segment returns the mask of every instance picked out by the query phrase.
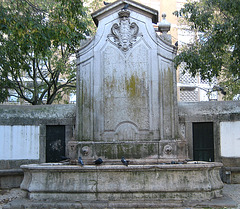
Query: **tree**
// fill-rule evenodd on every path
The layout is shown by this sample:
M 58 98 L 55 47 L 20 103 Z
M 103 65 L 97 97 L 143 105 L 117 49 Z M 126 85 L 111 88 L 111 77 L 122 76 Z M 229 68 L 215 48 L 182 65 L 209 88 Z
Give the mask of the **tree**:
M 92 33 L 92 35 L 96 33 L 97 28 L 92 18 L 91 13 L 92 13 L 104 6 L 104 1 L 94 0 L 85 0 L 85 1 L 88 6 L 88 17 L 89 23 L 88 25 Z
M 219 78 L 220 85 L 224 88 L 227 93 L 224 99 L 232 99 L 235 95 L 240 94 L 240 26 L 239 24 L 240 20 L 240 0 L 200 0 L 186 3 L 180 11 L 176 11 L 175 15 L 182 17 L 191 28 L 191 29 L 196 31 L 198 35 L 192 44 L 185 46 L 175 58 L 175 62 L 176 68 L 180 63 L 185 63 L 185 71 L 187 70 L 194 76 L 199 72 L 202 79 L 207 79 L 210 81 L 215 77 Z
M 89 32 L 87 27 L 88 23 L 86 10 L 81 0 L 2 0 L 0 7 L 0 75 L 1 76 L 0 83 L 1 91 L 0 102 L 4 102 L 8 96 L 11 96 L 11 92 L 15 92 L 14 96 L 22 99 L 33 105 L 42 104 L 45 99 L 47 104 L 51 104 L 54 101 L 62 97 L 62 93 L 66 93 L 75 89 L 76 77 L 76 63 L 71 58 L 80 46 L 80 41 L 86 37 Z

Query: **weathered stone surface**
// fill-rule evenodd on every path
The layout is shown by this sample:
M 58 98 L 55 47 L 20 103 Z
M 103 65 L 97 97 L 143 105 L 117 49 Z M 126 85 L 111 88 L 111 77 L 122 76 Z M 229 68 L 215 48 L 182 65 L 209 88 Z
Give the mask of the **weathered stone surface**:
M 76 117 L 76 105 L 39 105 L 35 106 L 25 105 L 0 105 L 0 132 L 1 130 L 0 139 L 1 143 L 0 148 L 0 188 L 4 188 L 19 187 L 23 176 L 23 172 L 11 172 L 20 168 L 20 165 L 34 163 L 46 162 L 46 125 L 66 125 L 66 143 L 72 138 Z M 2 174 L 11 171 L 8 176 Z M 66 154 L 68 156 L 68 150 Z
M 28 191 L 30 199 L 41 200 L 48 199 L 66 201 L 98 200 L 105 201 L 119 201 L 123 200 L 130 201 L 153 201 L 160 200 L 164 201 L 191 200 L 203 200 L 210 199 L 214 197 L 220 197 L 223 185 L 219 175 L 219 170 L 222 165 L 221 163 L 178 164 L 154 165 L 129 165 L 128 167 L 121 165 L 108 165 L 94 166 L 88 165 L 83 167 L 57 164 L 52 164 L 35 164 L 22 166 L 24 173 L 24 179 L 21 185 L 21 188 Z
M 223 169 L 221 174 L 224 182 L 226 183 L 230 183 L 232 179 L 236 179 L 233 181 L 240 184 L 240 174 L 236 171 L 231 172 L 231 170 L 237 168 L 240 170 L 239 163 L 240 163 L 239 154 L 237 147 L 239 135 L 239 129 L 237 128 L 240 120 L 240 101 L 213 101 L 209 102 L 182 102 L 178 103 L 179 115 L 180 126 L 181 128 L 180 135 L 187 140 L 189 158 L 193 160 L 193 142 L 192 129 L 193 123 L 204 123 L 208 122 L 213 123 L 214 139 L 214 151 L 215 161 L 222 162 L 224 166 L 227 170 Z
M 76 140 L 79 141 L 80 150 L 86 142 L 91 143 L 91 155 L 84 157 L 100 156 L 104 158 L 118 158 L 121 154 L 117 152 L 126 149 L 126 155 L 132 158 L 165 157 L 165 155 L 159 152 L 159 141 L 164 140 L 168 140 L 176 147 L 176 140 L 180 140 L 178 134 L 177 98 L 176 91 L 176 71 L 173 66 L 173 59 L 176 53 L 176 48 L 159 37 L 156 33 L 152 25 L 152 21 L 157 19 L 157 11 L 144 6 L 132 1 L 119 0 L 108 6 L 94 13 L 93 17 L 98 26 L 98 30 L 95 37 L 87 45 L 80 49 L 77 55 L 78 71 L 78 87 L 76 135 Z M 179 155 L 174 147 L 170 156 L 175 158 Z M 114 143 L 112 152 L 107 147 L 106 143 Z M 156 148 L 151 152 L 151 147 L 155 144 Z M 128 9 L 121 9 L 127 4 L 128 4 Z M 139 148 L 140 143 L 146 149 Z M 101 146 L 96 143 L 103 143 Z M 145 146 L 148 142 L 150 146 Z
M 217 120 L 222 121 L 239 121 L 240 115 L 240 101 L 212 101 L 210 102 L 180 102 L 178 103 L 179 115 L 180 120 L 191 121 L 195 121 L 200 122 L 204 120 L 204 118 L 207 122 L 211 117 L 212 122 Z
M 0 125 L 38 125 L 43 124 L 54 125 L 59 124 L 57 125 L 66 124 L 75 124 L 76 113 L 76 106 L 74 105 L 36 105 L 32 106 L 26 105 L 27 106 L 21 105 L 0 105 Z
M 0 188 L 2 189 L 6 189 L 19 187 L 23 179 L 23 174 L 24 174 L 22 170 L 20 169 L 6 169 L 2 170 L 1 168 L 0 173 Z

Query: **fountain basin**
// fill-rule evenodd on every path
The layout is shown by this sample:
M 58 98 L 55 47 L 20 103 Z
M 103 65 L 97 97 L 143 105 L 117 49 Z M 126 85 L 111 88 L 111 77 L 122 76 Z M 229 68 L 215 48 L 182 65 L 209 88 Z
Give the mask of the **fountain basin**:
M 222 192 L 223 184 L 220 178 L 219 171 L 222 165 L 221 163 L 207 163 L 203 162 L 196 164 L 192 163 L 184 164 L 176 164 L 136 165 L 129 165 L 128 167 L 121 165 L 102 165 L 98 166 L 92 165 L 87 165 L 83 167 L 76 165 L 64 165 L 60 163 L 50 163 L 25 165 L 21 166 L 24 172 L 24 179 L 21 185 L 21 189 L 26 190 L 30 199 L 39 200 L 70 201 L 129 201 L 133 202 L 144 201 L 196 201 L 209 200 L 216 197 L 220 197 Z

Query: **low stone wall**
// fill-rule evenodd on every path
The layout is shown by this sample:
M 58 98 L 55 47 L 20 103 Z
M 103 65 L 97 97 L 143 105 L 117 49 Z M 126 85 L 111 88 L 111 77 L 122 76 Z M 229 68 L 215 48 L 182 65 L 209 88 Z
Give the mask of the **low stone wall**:
M 23 173 L 20 168 L 20 166 L 25 164 L 45 162 L 46 148 L 46 125 L 65 125 L 67 133 L 66 141 L 73 136 L 73 132 L 75 121 L 75 105 L 42 105 L 36 106 L 4 105 L 0 105 L 0 144 L 1 142 L 0 151 L 0 188 L 8 188 L 19 187 L 23 177 Z M 34 134 L 32 130 L 38 130 L 34 132 Z
M 18 188 L 21 183 L 23 179 L 24 174 L 22 170 L 23 169 L 1 169 L 0 172 L 0 187 L 1 189 Z
M 25 105 L 0 105 L 0 125 L 58 125 L 75 124 L 76 110 L 76 106 L 71 104 L 67 105 L 37 105 L 33 106 Z
M 0 159 L 0 170 L 9 170 L 14 169 L 9 173 L 17 171 L 21 165 L 33 163 L 38 163 L 45 162 L 45 151 L 46 129 L 46 125 L 66 125 L 67 129 L 67 140 L 72 138 L 76 117 L 76 105 L 53 105 L 31 106 L 26 106 L 0 105 L 0 126 L 29 126 L 27 125 L 39 126 L 40 130 L 39 139 L 40 144 L 39 151 L 39 159 Z M 220 124 L 223 122 L 233 122 L 240 121 L 240 101 L 234 101 L 230 102 L 214 102 L 180 103 L 178 104 L 179 110 L 180 132 L 183 138 L 187 139 L 189 157 L 192 158 L 192 152 L 193 148 L 192 143 L 192 122 L 214 122 L 214 134 L 215 156 L 215 161 L 223 163 L 224 167 L 227 167 L 229 171 L 224 170 L 222 175 L 225 182 L 234 183 L 240 183 L 240 173 L 235 170 L 239 167 L 240 157 L 235 156 L 227 157 L 221 155 L 221 136 L 220 138 L 221 128 Z M 2 183 L 6 180 L 0 179 Z M 13 178 L 17 177 L 14 173 Z M 0 171 L 0 177 L 3 176 Z M 19 177 L 22 178 L 22 173 Z
M 192 125 L 193 123 L 212 122 L 213 124 L 214 150 L 214 157 L 216 162 L 222 162 L 224 167 L 222 170 L 222 179 L 227 183 L 240 183 L 240 163 L 239 144 L 240 128 L 239 130 L 240 116 L 240 101 L 212 101 L 210 102 L 182 102 L 178 103 L 179 110 L 180 132 L 187 141 L 188 147 L 189 158 L 193 160 L 193 136 Z

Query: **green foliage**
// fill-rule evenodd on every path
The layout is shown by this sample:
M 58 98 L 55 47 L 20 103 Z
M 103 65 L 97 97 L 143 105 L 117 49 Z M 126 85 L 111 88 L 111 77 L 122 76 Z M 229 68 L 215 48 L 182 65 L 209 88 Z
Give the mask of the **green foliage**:
M 38 104 L 42 104 L 45 98 L 47 104 L 51 104 L 57 98 L 62 98 L 62 94 L 75 89 L 76 75 L 76 64 L 70 59 L 80 46 L 80 42 L 89 32 L 87 26 L 89 22 L 87 18 L 87 11 L 81 0 L 37 0 L 33 1 L 27 0 L 7 0 L 1 1 L 0 10 L 0 73 L 1 77 L 0 82 L 1 92 L 0 102 L 5 101 L 12 91 L 18 92 L 15 96 L 24 100 L 34 105 Z
M 218 77 L 222 81 L 220 84 L 225 87 L 227 92 L 226 99 L 231 99 L 236 94 L 240 94 L 240 86 L 236 88 L 236 84 L 239 83 L 240 73 L 240 24 L 239 26 L 240 18 L 240 0 L 199 0 L 201 1 L 187 2 L 180 11 L 176 11 L 174 14 L 183 18 L 191 28 L 193 30 L 198 34 L 194 42 L 190 45 L 181 49 L 179 54 L 175 59 L 175 64 L 176 68 L 180 63 L 185 63 L 185 70 L 188 70 L 194 77 L 198 72 L 203 79 L 207 79 L 211 81 L 213 77 Z
M 86 4 L 88 5 L 88 9 L 90 12 L 88 14 L 89 25 L 88 25 L 91 30 L 93 34 L 92 35 L 96 33 L 96 30 L 97 28 L 91 16 L 91 12 L 92 13 L 104 6 L 104 5 L 103 1 L 95 0 L 85 0 Z

